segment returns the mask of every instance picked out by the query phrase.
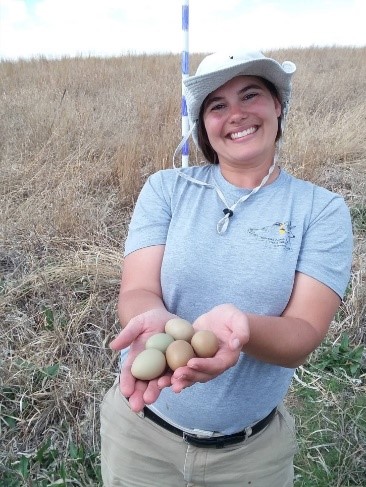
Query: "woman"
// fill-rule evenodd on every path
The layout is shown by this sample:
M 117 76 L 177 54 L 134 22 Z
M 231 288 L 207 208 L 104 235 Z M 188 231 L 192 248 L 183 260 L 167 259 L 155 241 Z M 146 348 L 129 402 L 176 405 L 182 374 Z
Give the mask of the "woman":
M 105 486 L 218 486 L 287 487 L 293 485 L 293 462 L 296 446 L 293 420 L 282 404 L 294 371 L 323 340 L 348 284 L 352 251 L 352 236 L 349 212 L 341 197 L 315 185 L 292 177 L 276 164 L 281 135 L 289 103 L 294 63 L 280 64 L 260 53 L 234 52 L 210 55 L 202 61 L 195 75 L 186 80 L 186 96 L 192 136 L 207 160 L 207 165 L 160 171 L 150 177 L 141 192 L 131 222 L 125 246 L 125 258 L 119 300 L 119 315 L 123 330 L 111 344 L 112 349 L 123 350 L 120 379 L 107 394 L 102 404 L 102 469 Z M 130 372 L 132 361 L 143 348 L 148 337 L 164 330 L 165 323 L 175 315 L 190 321 L 195 329 L 210 329 L 219 337 L 220 347 L 213 359 L 194 358 L 173 373 L 148 382 L 134 379 Z

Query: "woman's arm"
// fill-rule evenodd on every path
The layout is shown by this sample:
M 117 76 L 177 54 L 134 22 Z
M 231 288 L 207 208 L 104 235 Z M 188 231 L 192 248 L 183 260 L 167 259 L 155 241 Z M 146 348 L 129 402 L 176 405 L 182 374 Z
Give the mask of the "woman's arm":
M 197 329 L 210 329 L 217 334 L 222 342 L 226 342 L 225 355 L 217 355 L 210 359 L 193 358 L 188 362 L 187 366 L 177 369 L 172 376 L 172 386 L 174 391 L 178 392 L 196 382 L 207 382 L 226 370 L 232 361 L 231 366 L 236 363 L 238 349 L 260 360 L 285 367 L 294 368 L 303 363 L 311 352 L 317 348 L 325 336 L 340 303 L 340 297 L 324 284 L 304 274 L 296 273 L 293 291 L 289 302 L 281 317 L 267 316 L 248 314 L 230 304 L 224 304 L 216 307 L 198 318 L 193 325 Z M 224 351 L 223 347 L 220 352 Z
M 250 333 L 250 341 L 243 347 L 243 351 L 261 360 L 287 367 L 296 367 L 305 362 L 309 354 L 318 347 L 326 335 L 330 324 L 340 304 L 340 297 L 328 287 L 315 279 L 301 273 L 296 273 L 292 295 L 286 308 L 281 317 L 268 317 L 248 314 Z
M 124 263 L 121 282 L 118 304 L 118 314 L 122 328 L 134 317 L 152 309 L 165 309 L 162 298 L 162 293 L 160 279 L 161 266 L 165 247 L 164 245 L 158 245 L 140 249 L 126 256 Z

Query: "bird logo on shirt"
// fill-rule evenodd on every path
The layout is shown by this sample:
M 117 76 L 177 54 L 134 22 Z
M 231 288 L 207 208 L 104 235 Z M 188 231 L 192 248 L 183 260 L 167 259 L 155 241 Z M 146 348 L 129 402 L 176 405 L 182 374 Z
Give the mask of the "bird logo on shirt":
M 272 245 L 276 247 L 283 247 L 289 250 L 291 247 L 291 239 L 296 237 L 292 231 L 295 227 L 291 225 L 291 222 L 276 222 L 274 224 L 260 228 L 252 228 L 248 230 L 250 234 L 254 236 L 258 239 L 263 240 Z

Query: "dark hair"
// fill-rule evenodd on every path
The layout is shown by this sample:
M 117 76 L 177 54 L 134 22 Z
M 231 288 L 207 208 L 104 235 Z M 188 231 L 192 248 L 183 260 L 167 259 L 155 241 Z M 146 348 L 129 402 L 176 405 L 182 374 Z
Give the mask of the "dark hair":
M 209 95 L 208 95 L 203 102 L 201 106 L 198 120 L 197 129 L 198 144 L 205 158 L 209 163 L 216 164 L 219 162 L 217 153 L 210 144 L 204 123 L 203 118 L 203 114 L 207 99 Z M 266 79 L 261 77 L 256 77 L 261 80 L 272 96 L 277 98 L 280 102 L 282 107 L 281 99 L 276 88 L 274 84 Z M 282 112 L 278 119 L 278 129 L 275 141 L 276 142 L 281 138 L 282 134 L 281 122 L 282 120 Z

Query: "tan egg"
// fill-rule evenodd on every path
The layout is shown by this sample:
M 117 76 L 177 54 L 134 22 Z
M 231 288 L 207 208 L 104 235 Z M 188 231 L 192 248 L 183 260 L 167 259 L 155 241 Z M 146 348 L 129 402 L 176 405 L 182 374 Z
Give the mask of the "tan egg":
M 164 353 L 169 345 L 171 343 L 175 340 L 174 339 L 171 335 L 164 333 L 158 333 L 154 335 L 153 335 L 146 341 L 145 348 L 148 349 L 155 349 L 159 350 Z
M 183 340 L 176 340 L 169 345 L 166 351 L 166 360 L 170 368 L 174 371 L 178 368 L 186 365 L 189 360 L 196 356 L 192 347 L 187 341 Z
M 156 378 L 160 376 L 164 371 L 166 367 L 166 362 L 165 355 L 159 350 L 151 348 L 152 349 L 147 349 L 138 354 L 134 360 L 131 367 L 131 372 L 134 377 L 141 380 L 151 380 Z
M 214 356 L 218 350 L 219 346 L 219 342 L 217 336 L 212 332 L 208 330 L 201 330 L 196 332 L 193 336 L 191 340 L 191 344 L 197 356 L 203 358 L 208 358 Z
M 171 335 L 176 340 L 185 340 L 189 343 L 194 333 L 194 330 L 190 322 L 181 318 L 173 318 L 168 320 L 165 326 L 165 332 Z

